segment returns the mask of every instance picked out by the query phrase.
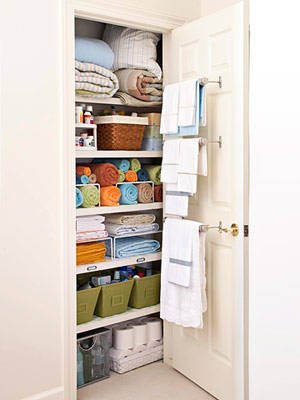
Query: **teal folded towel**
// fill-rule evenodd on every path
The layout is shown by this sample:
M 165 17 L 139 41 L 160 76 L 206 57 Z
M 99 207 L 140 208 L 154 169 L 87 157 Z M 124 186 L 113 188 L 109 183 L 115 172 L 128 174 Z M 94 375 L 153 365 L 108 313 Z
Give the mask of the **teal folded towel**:
M 143 168 L 138 171 L 137 172 L 138 180 L 141 181 L 149 181 L 150 179 L 149 180 L 149 175 L 147 171 Z
M 84 175 L 76 175 L 76 184 L 87 184 L 89 183 L 89 179 L 88 176 Z
M 80 207 L 83 203 L 83 196 L 79 188 L 76 188 L 76 208 Z
M 130 205 L 137 204 L 138 194 L 138 190 L 136 186 L 130 183 L 126 184 L 124 184 L 119 186 L 121 193 L 120 204 L 123 205 Z
M 143 237 L 138 236 L 136 237 L 130 237 L 117 239 L 115 242 L 115 254 L 117 258 L 127 258 L 133 256 L 141 255 L 145 254 L 154 253 L 160 249 L 160 245 L 159 241 L 152 239 L 146 239 Z
M 127 172 L 129 170 L 130 166 L 130 161 L 125 159 L 114 159 L 109 161 L 115 165 L 118 169 L 124 172 Z

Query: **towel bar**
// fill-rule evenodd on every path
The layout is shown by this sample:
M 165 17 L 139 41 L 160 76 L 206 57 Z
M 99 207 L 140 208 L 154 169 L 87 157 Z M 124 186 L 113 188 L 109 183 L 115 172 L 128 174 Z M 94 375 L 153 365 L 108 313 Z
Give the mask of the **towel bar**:
M 199 232 L 206 232 L 211 229 L 217 229 L 219 233 L 229 233 L 233 236 L 235 237 L 238 236 L 239 232 L 238 224 L 234 223 L 230 225 L 232 226 L 228 227 L 223 227 L 222 221 L 219 221 L 219 223 L 217 226 L 209 225 L 201 225 L 199 228 Z M 170 218 L 168 217 L 164 217 L 163 220 L 163 222 L 165 222 L 166 218 Z M 179 217 L 179 219 L 184 219 L 183 217 Z
M 218 139 L 219 140 L 209 141 L 205 138 L 201 137 L 199 139 L 199 143 L 200 145 L 211 144 L 218 144 L 220 149 L 221 147 L 222 149 L 222 136 L 219 136 Z
M 222 88 L 222 76 L 219 76 L 219 79 L 217 81 L 213 80 L 208 80 L 208 78 L 202 78 L 199 80 L 200 84 L 204 85 L 211 84 L 218 84 L 220 89 Z

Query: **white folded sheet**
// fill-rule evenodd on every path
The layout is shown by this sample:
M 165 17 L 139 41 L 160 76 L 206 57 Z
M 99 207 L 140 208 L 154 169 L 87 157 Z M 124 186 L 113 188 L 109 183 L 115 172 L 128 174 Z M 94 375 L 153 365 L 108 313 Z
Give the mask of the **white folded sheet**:
M 103 230 L 105 229 L 105 225 L 102 223 L 105 221 L 105 217 L 98 215 L 96 216 L 92 216 L 78 217 L 76 220 L 76 231 L 77 233 L 84 232 L 98 231 Z
M 116 224 L 106 224 L 106 228 L 109 234 L 111 235 L 115 235 L 119 236 L 134 233 L 138 233 L 155 232 L 159 230 L 159 224 L 155 223 L 151 223 L 153 224 L 130 225 Z

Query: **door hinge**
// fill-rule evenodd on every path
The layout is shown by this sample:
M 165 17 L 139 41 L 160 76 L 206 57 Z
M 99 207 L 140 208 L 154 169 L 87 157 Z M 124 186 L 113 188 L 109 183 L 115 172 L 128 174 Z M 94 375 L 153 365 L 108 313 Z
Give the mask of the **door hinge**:
M 249 235 L 249 226 L 248 225 L 244 225 L 244 237 L 248 237 Z

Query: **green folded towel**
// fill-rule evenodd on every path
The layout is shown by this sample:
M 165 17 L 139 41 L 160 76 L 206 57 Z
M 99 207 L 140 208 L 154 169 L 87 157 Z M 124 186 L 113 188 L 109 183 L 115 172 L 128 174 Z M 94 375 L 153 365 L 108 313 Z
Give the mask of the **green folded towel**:
M 79 188 L 82 194 L 83 198 L 83 200 L 82 207 L 87 208 L 95 207 L 95 206 L 99 204 L 100 200 L 100 194 L 98 189 L 96 186 L 88 184 Z
M 125 175 L 124 171 L 123 171 L 119 169 L 118 171 L 119 173 L 119 177 L 118 182 L 124 182 L 125 180 Z
M 130 169 L 136 172 L 140 170 L 141 168 L 141 164 L 139 160 L 137 159 L 131 159 L 130 162 Z
M 161 183 L 160 176 L 161 178 L 161 166 L 159 165 L 144 165 L 143 168 L 148 172 L 150 181 L 151 181 L 155 184 L 153 185 L 160 185 Z

